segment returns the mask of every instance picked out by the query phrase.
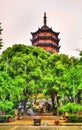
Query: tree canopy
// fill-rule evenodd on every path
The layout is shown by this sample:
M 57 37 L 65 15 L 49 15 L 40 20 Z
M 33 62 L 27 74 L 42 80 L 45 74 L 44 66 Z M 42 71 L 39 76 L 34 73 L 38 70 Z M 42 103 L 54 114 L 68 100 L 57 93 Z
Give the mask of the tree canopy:
M 63 54 L 52 54 L 38 47 L 30 46 L 28 46 L 19 44 L 17 45 L 12 45 L 14 46 L 8 48 L 4 51 L 3 52 L 0 59 L 0 98 L 3 102 L 5 101 L 9 102 L 8 101 L 14 104 L 14 107 L 17 107 L 18 103 L 22 100 L 26 101 L 25 102 L 25 104 L 24 109 L 26 105 L 26 103 L 30 97 L 31 98 L 34 94 L 35 98 L 36 98 L 39 93 L 41 93 L 46 97 L 48 96 L 52 101 L 53 109 L 69 102 L 73 102 L 75 103 L 82 104 L 81 97 L 82 99 L 82 63 L 81 61 L 82 57 L 79 58 L 81 59 L 77 59 L 73 57 L 68 57 L 67 55 Z

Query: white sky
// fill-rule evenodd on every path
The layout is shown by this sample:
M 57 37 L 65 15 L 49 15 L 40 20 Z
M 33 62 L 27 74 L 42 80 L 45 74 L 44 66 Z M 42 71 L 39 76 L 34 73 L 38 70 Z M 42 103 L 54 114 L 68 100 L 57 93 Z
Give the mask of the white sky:
M 43 17 L 45 11 L 47 15 L 47 25 L 50 27 L 52 27 L 53 31 L 58 32 L 60 32 L 59 38 L 61 39 L 59 43 L 60 43 L 61 46 L 60 53 L 63 53 L 71 56 L 75 56 L 77 57 L 79 53 L 75 50 L 77 49 L 81 49 L 82 51 L 82 0 L 0 0 L 0 21 L 2 24 L 2 28 L 4 29 L 2 33 L 2 36 L 4 44 L 3 50 L 12 45 L 15 44 L 21 43 L 22 44 L 31 45 L 30 39 L 32 38 L 30 32 L 34 32 L 38 30 L 38 27 L 41 27 L 43 24 Z

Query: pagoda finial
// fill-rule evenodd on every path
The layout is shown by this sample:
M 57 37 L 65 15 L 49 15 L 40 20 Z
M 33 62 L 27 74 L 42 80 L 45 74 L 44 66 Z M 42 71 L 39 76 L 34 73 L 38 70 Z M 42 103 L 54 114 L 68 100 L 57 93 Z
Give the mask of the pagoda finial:
M 44 20 L 44 25 L 46 26 L 47 21 L 46 12 L 44 12 L 44 18 L 43 16 Z

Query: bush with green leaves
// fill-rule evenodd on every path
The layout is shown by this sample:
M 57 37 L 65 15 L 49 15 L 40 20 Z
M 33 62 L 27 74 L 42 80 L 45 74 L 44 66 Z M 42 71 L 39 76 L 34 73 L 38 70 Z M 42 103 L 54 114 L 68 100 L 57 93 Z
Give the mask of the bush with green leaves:
M 78 122 L 81 122 L 82 124 L 82 116 L 78 116 Z
M 12 109 L 13 111 L 13 108 L 14 104 L 10 101 L 6 100 L 4 101 L 0 101 L 0 110 L 6 113 L 7 114 L 9 114 Z
M 69 117 L 69 121 L 72 122 L 78 122 L 78 116 L 74 114 L 70 114 Z
M 0 122 L 2 123 L 3 122 L 7 122 L 7 120 L 8 116 L 6 115 L 0 115 Z
M 59 107 L 59 111 L 64 112 L 68 112 L 68 114 L 71 114 L 76 113 L 80 111 L 82 111 L 82 106 L 76 103 L 67 103 L 67 104 Z
M 8 118 L 13 118 L 13 115 L 0 115 L 0 123 L 3 123 L 8 121 Z

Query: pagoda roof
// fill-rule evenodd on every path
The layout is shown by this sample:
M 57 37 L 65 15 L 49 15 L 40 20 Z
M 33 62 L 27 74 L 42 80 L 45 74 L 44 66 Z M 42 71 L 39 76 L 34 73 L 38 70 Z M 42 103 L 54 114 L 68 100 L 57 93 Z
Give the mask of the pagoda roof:
M 31 32 L 32 36 L 33 36 L 41 32 L 49 32 L 53 33 L 53 34 L 58 36 L 60 32 L 56 32 L 52 30 L 53 29 L 48 27 L 48 26 L 43 26 L 40 28 L 35 32 Z
M 49 32 L 53 33 L 53 34 L 58 36 L 60 32 L 54 32 L 51 27 L 50 29 L 47 25 L 47 20 L 46 13 L 44 13 L 44 18 L 43 16 L 44 20 L 44 24 L 41 28 L 37 28 L 39 29 L 35 32 L 31 32 L 32 36 L 33 36 L 41 32 Z
M 43 31 L 49 30 L 49 27 L 47 25 L 43 25 L 41 28 L 41 30 L 45 30 Z

